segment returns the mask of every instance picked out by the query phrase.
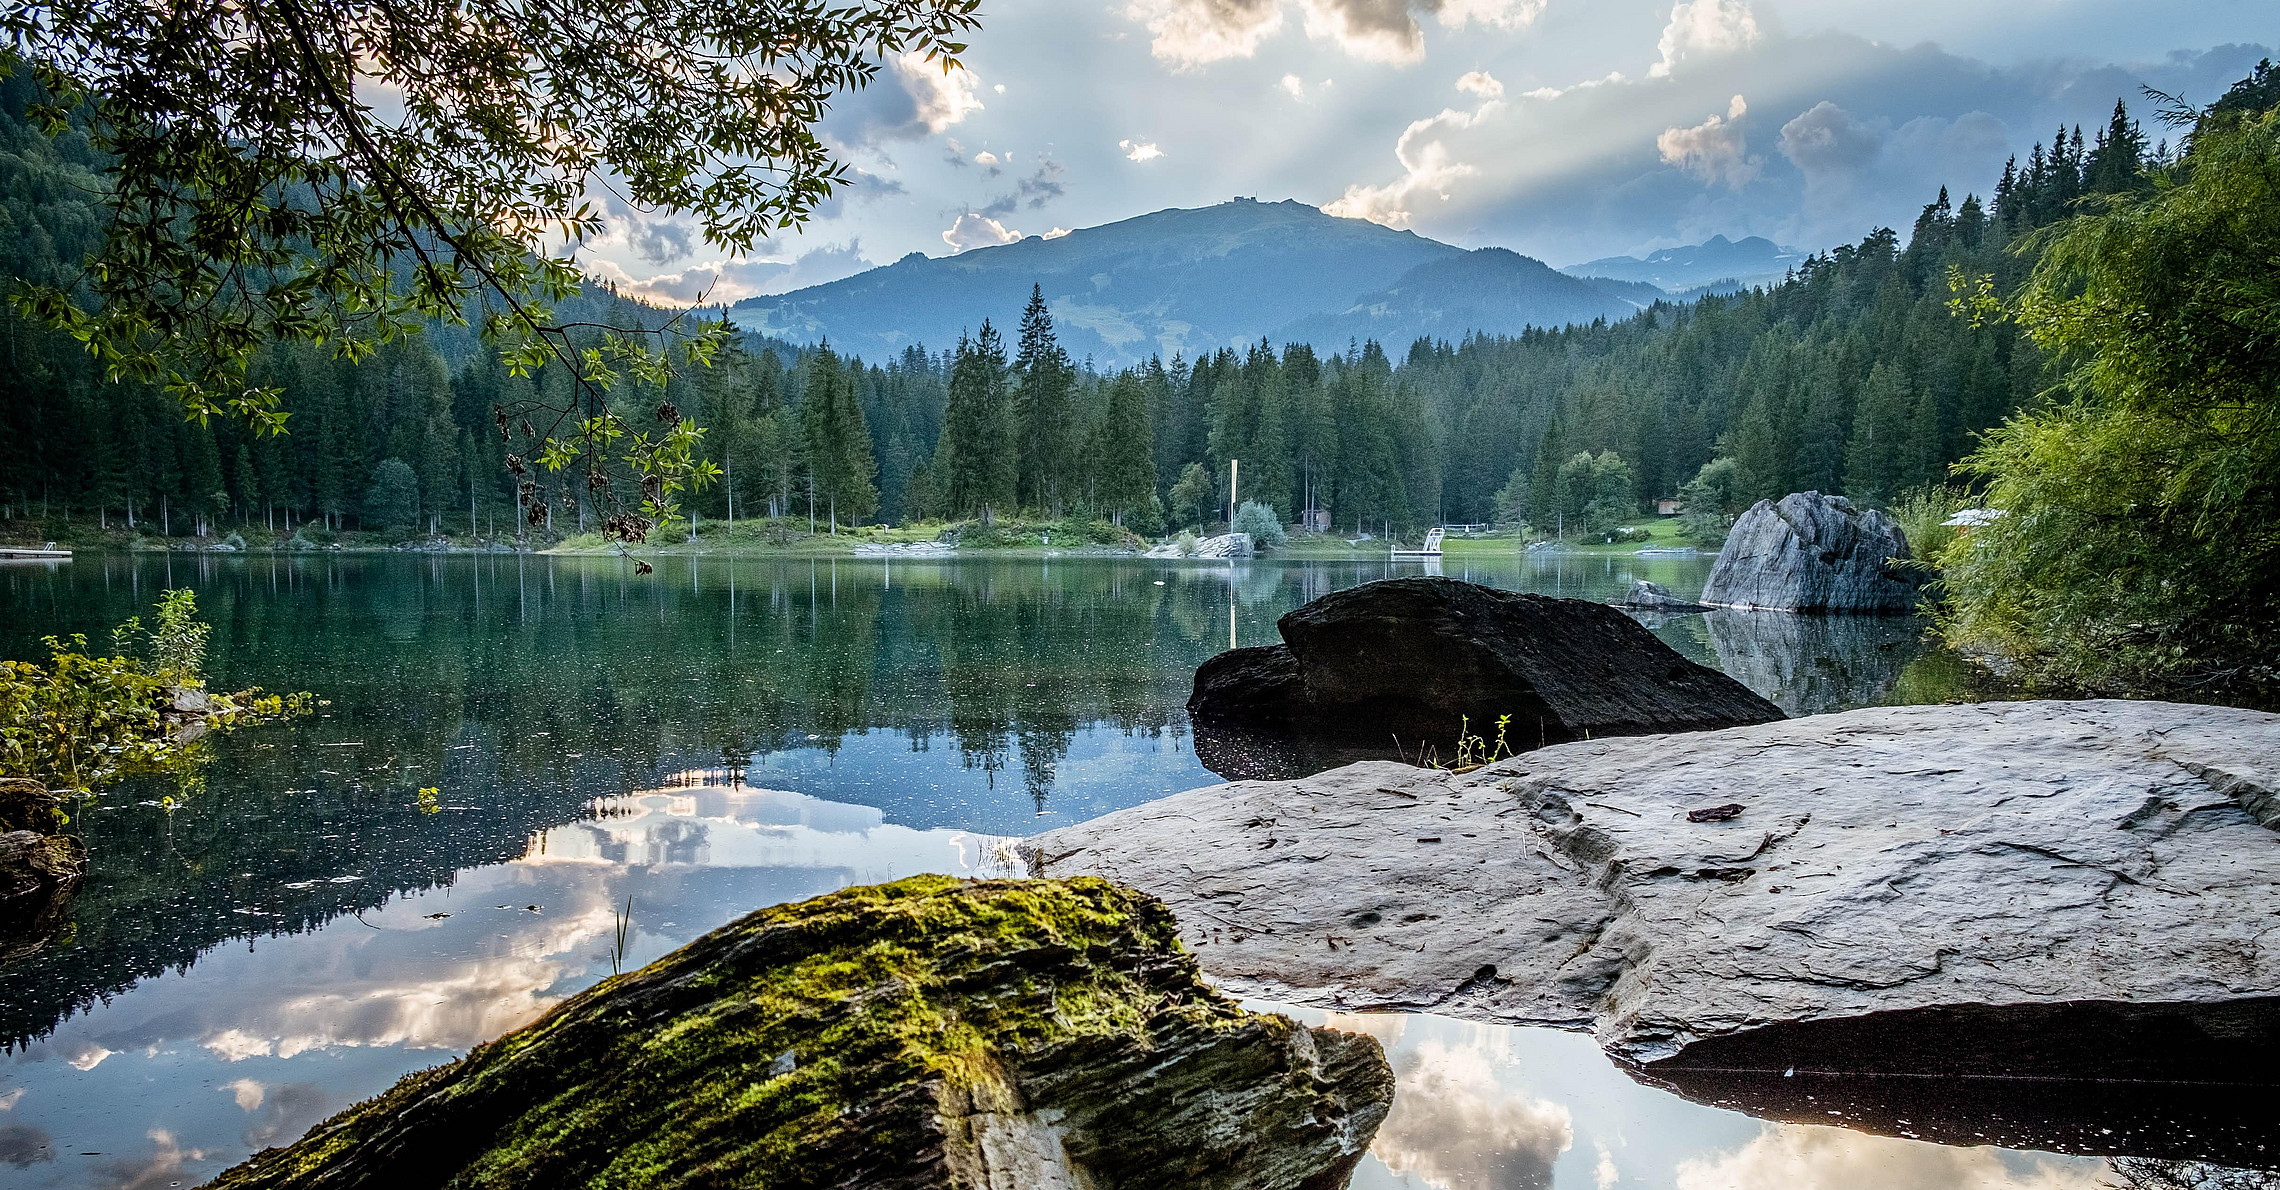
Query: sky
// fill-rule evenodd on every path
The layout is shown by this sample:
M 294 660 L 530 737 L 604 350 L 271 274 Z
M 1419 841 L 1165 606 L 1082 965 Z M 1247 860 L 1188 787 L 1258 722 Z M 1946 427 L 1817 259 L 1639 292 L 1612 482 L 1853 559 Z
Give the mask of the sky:
M 2064 125 L 2102 126 L 2119 97 L 2152 121 L 2142 86 L 2206 104 L 2280 44 L 2280 7 L 2265 0 L 1914 0 L 1133 0 L 987 0 L 960 71 L 911 58 L 887 62 L 873 86 L 838 99 L 819 131 L 855 177 L 806 227 L 736 259 L 705 243 L 687 219 L 615 205 L 607 232 L 581 250 L 590 271 L 651 300 L 724 302 L 828 281 L 917 252 L 935 256 L 1241 196 L 1301 201 L 1470 248 L 1500 245 L 1556 265 L 1754 234 L 1813 252 L 1858 239 L 1880 224 L 1905 230 L 1940 187 L 1987 195 L 2005 163 Z

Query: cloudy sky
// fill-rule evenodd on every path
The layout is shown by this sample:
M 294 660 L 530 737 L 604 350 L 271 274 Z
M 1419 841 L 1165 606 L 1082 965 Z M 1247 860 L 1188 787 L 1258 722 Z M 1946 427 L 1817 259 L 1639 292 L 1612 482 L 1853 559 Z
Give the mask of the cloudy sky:
M 1303 201 L 1468 247 L 1505 246 L 1559 265 L 1725 236 L 1762 235 L 1809 251 L 1856 239 L 1878 223 L 1904 227 L 1940 185 L 1986 193 L 2003 164 L 2064 123 L 2092 126 L 2146 85 L 2205 104 L 2280 42 L 2280 7 L 2263 0 L 1915 0 L 1229 0 L 988 0 L 964 70 L 949 74 L 920 61 L 891 62 L 872 89 L 840 100 L 823 130 L 859 178 L 802 232 L 741 260 L 726 258 L 672 218 L 623 209 L 585 255 L 596 272 L 653 298 L 727 300 L 827 281 L 914 252 L 936 255 L 1242 195 Z

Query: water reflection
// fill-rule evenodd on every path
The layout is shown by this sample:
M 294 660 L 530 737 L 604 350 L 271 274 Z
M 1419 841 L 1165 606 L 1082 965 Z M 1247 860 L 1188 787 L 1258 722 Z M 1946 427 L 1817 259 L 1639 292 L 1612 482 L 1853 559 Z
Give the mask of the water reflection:
M 1792 716 L 1809 715 L 1884 702 L 1907 667 L 1928 649 L 1923 623 L 1913 617 L 1802 615 L 1788 612 L 1717 609 L 1701 614 L 1719 668 L 1730 674 L 1745 675 L 1748 685 Z

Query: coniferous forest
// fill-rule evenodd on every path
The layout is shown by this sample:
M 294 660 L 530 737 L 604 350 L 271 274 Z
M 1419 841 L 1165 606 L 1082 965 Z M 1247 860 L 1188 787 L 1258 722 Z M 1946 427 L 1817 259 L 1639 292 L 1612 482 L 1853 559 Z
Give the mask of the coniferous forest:
M 1223 519 L 1228 459 L 1241 459 L 1241 495 L 1270 504 L 1289 522 L 1311 508 L 1344 534 L 1442 522 L 1522 521 L 1541 526 L 1621 519 L 1682 490 L 1729 513 L 1759 498 L 1813 488 L 1879 503 L 1946 477 L 1980 434 L 2031 402 L 2050 381 L 2037 350 L 2008 322 L 1975 326 L 1955 315 L 1949 274 L 1991 275 L 2007 290 L 2034 265 L 2012 246 L 2091 196 L 2128 190 L 2165 157 L 2119 102 L 2105 129 L 2063 129 L 2003 173 L 1988 201 L 1939 193 L 1905 235 L 1884 227 L 1807 263 L 1781 285 L 1655 306 L 1624 322 L 1329 352 L 1268 342 L 1106 375 L 1068 359 L 1041 298 L 1022 311 L 974 311 L 974 331 L 955 345 L 911 346 L 892 360 L 866 361 L 749 336 L 713 368 L 682 371 L 664 396 L 705 428 L 704 449 L 723 477 L 690 502 L 700 518 L 788 517 L 817 525 L 1084 514 L 1146 534 Z M 8 361 L 0 401 L 0 502 L 10 516 L 120 523 L 157 534 L 217 536 L 245 526 L 503 537 L 526 531 L 493 410 L 565 379 L 555 368 L 515 377 L 464 328 L 440 326 L 349 363 L 306 345 L 268 348 L 252 379 L 282 389 L 288 433 L 263 438 L 226 419 L 191 422 L 156 388 L 107 381 L 73 340 L 0 311 Z M 98 162 L 81 137 L 45 138 L 24 125 L 33 87 L 20 76 L 1 83 L 0 147 L 10 158 L 0 222 L 10 277 L 64 279 L 100 233 Z M 565 477 L 543 476 L 539 533 L 566 536 L 599 515 Z M 593 287 L 580 301 L 623 323 L 669 317 Z M 658 396 L 628 390 L 620 398 L 634 409 Z

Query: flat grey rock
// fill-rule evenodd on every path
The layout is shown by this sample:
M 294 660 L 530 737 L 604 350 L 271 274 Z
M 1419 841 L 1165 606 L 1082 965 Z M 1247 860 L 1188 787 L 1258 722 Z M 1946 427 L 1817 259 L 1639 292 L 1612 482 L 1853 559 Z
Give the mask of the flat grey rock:
M 1916 607 L 1917 576 L 1895 563 L 1912 558 L 1903 531 L 1880 510 L 1859 508 L 1843 497 L 1811 491 L 1789 494 L 1777 502 L 1761 500 L 1735 522 L 1706 582 L 1700 602 L 1713 606 L 1827 613 L 1906 614 Z
M 2280 1044 L 2280 716 L 2228 708 L 2122 701 L 2048 701 L 1870 709 L 1716 731 L 1558 744 L 1460 777 L 1388 762 L 1362 763 L 1290 782 L 1239 782 L 1189 791 L 1033 838 L 1029 862 L 1045 875 L 1101 874 L 1166 899 L 1205 970 L 1232 991 L 1346 1010 L 1424 1010 L 1488 1022 L 1592 1028 L 1612 1055 L 1633 1065 L 1880 1069 L 1899 1072 L 2201 1079 L 2240 1073 L 2268 1082 Z

